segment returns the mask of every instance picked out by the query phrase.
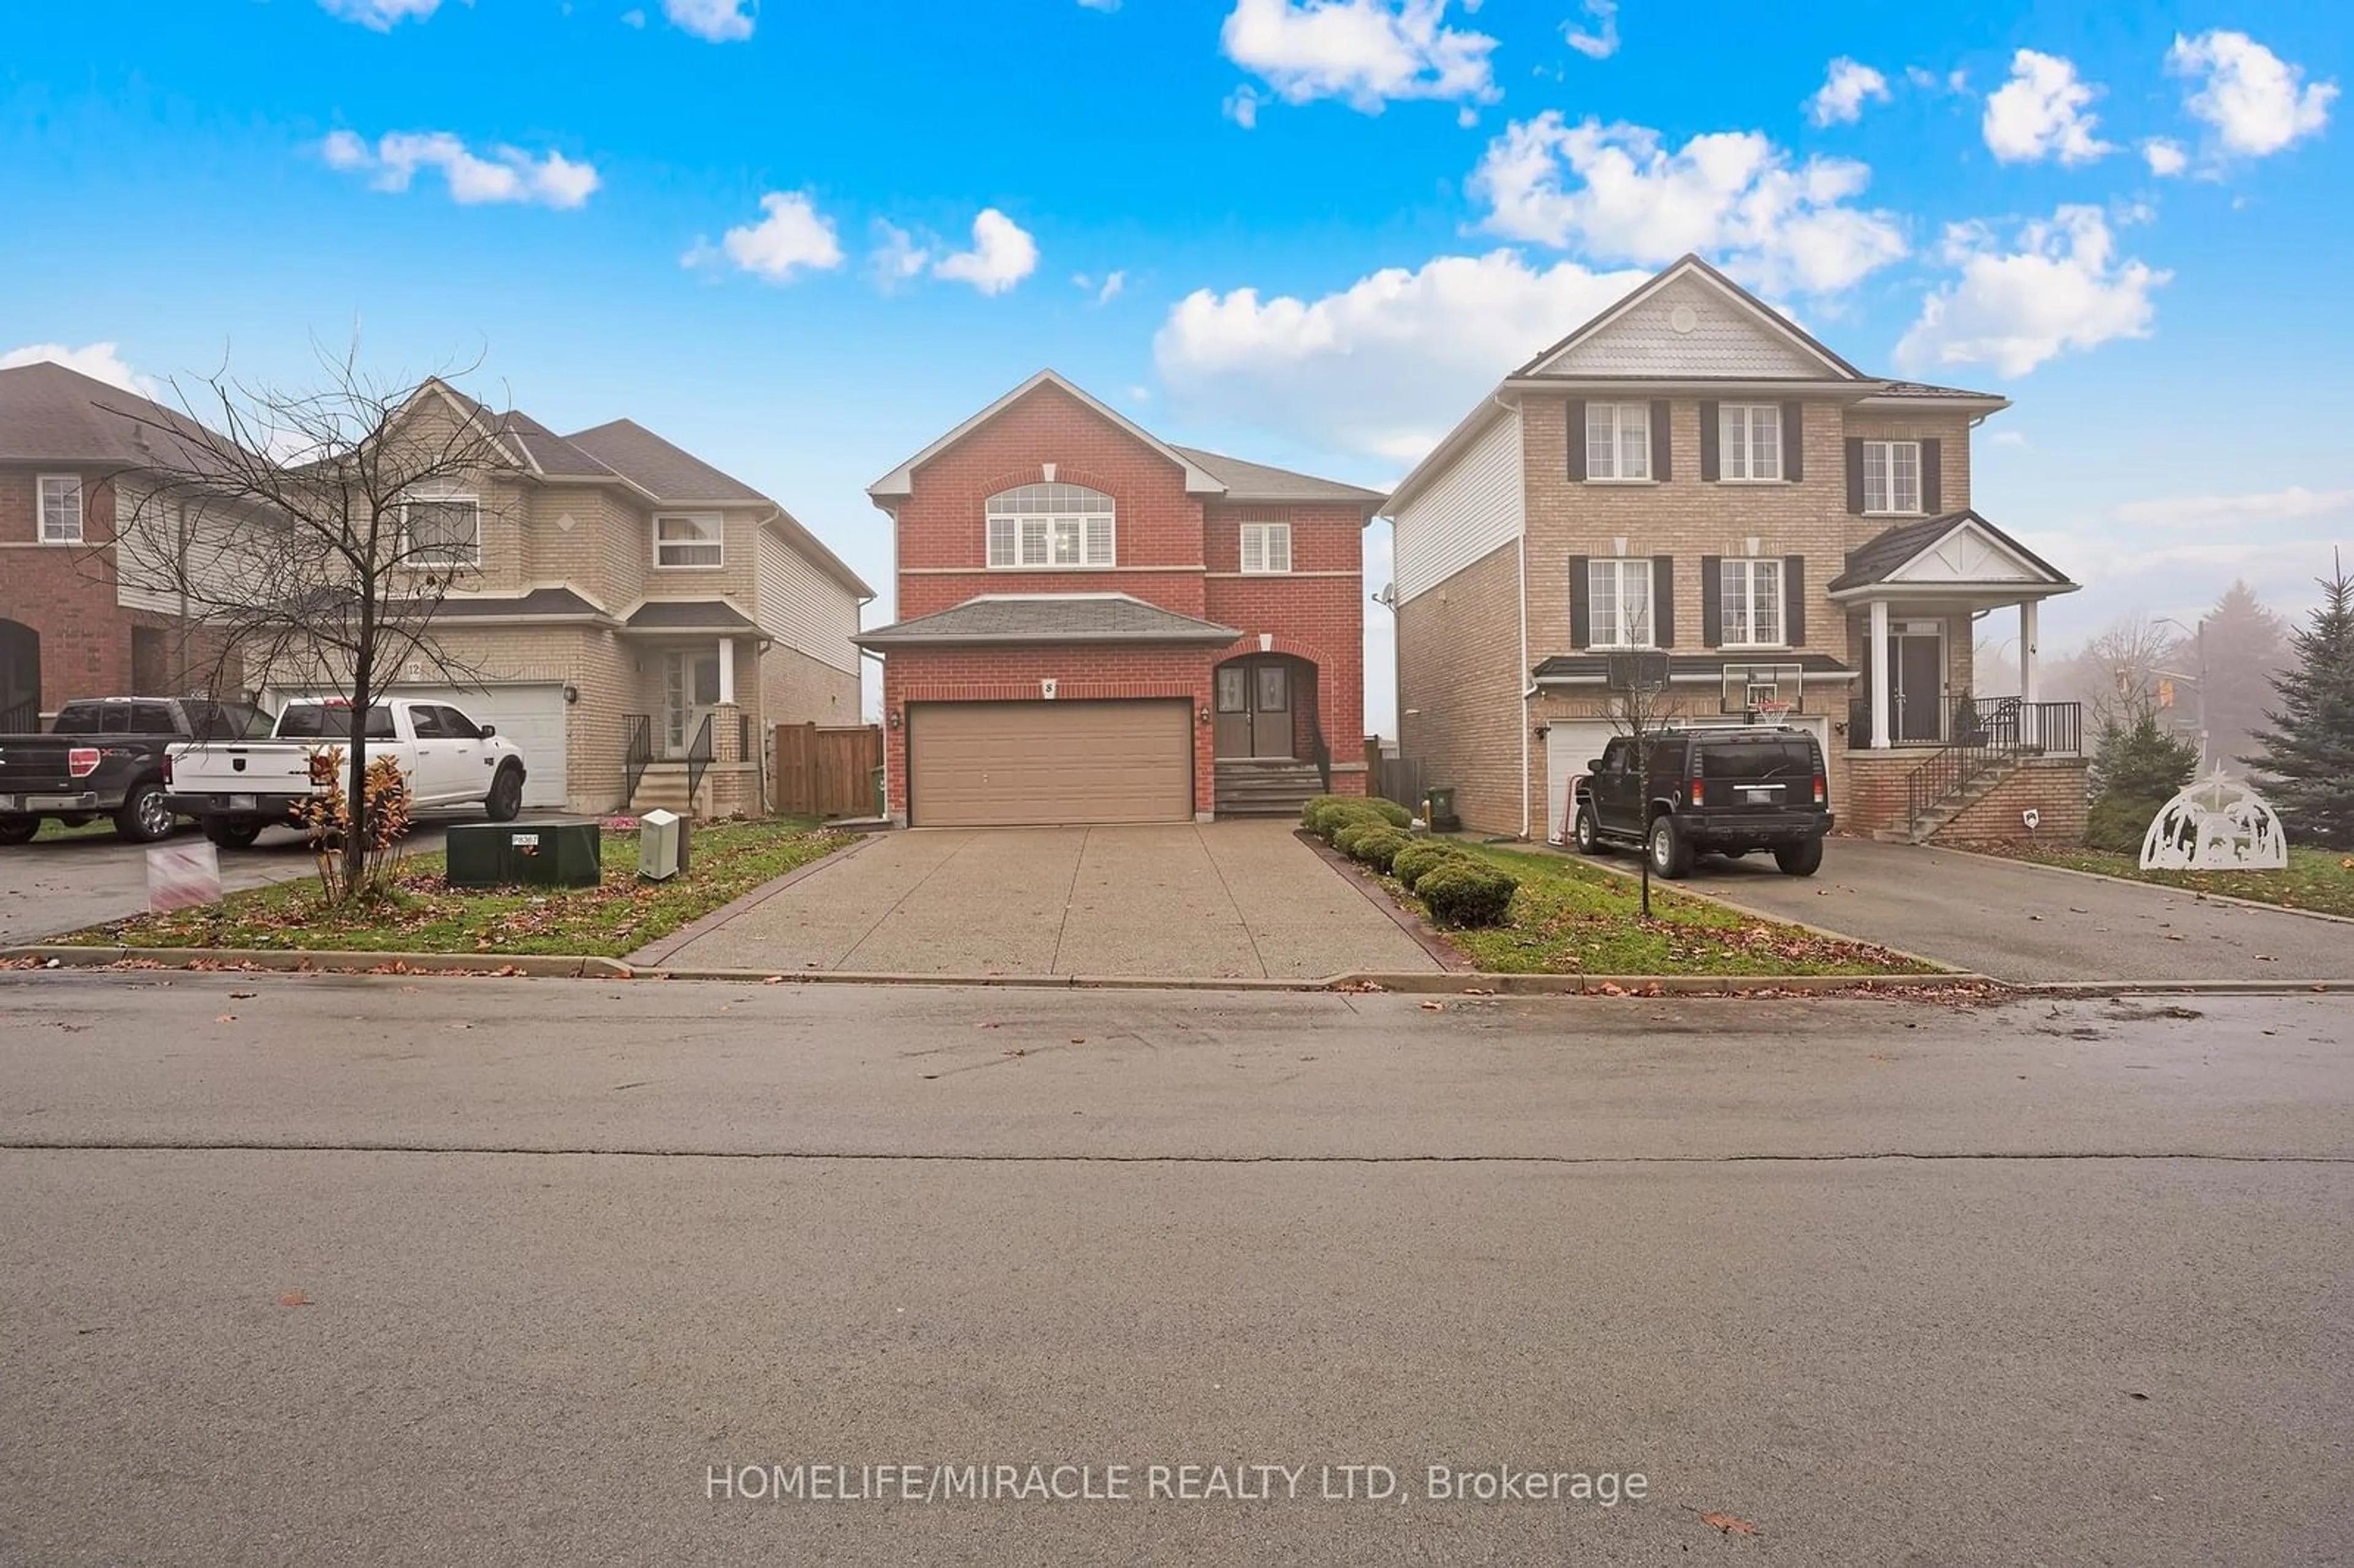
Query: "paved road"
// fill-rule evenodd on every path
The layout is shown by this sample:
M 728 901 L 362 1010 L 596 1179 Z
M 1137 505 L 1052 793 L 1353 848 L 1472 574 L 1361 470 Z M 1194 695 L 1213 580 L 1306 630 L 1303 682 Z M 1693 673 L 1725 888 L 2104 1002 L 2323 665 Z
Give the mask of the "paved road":
M 1322 979 L 1341 973 L 1431 971 L 1439 964 L 1380 906 L 1299 841 L 1288 820 L 1225 821 L 1204 825 L 971 831 L 928 830 L 885 834 L 809 874 L 706 935 L 659 944 L 631 959 L 687 968 L 896 973 Z
M 1927 956 L 1969 970 L 2019 982 L 2191 980 L 2294 981 L 2354 979 L 2354 926 L 2285 911 L 2245 907 L 2159 886 L 2090 876 L 1978 854 L 1862 840 L 1831 839 L 1821 872 L 1811 880 L 1782 876 L 1767 857 L 1703 858 L 1688 886 L 1759 909 Z M 1632 870 L 1631 856 L 1615 861 Z
M 36 1563 L 1672 1563 L 1732 1552 L 1790 1563 L 2316 1563 L 2343 1560 L 2342 1499 L 2354 1490 L 2353 1076 L 2342 1006 L 2327 998 L 2024 1005 L 1452 1001 L 1434 1013 L 1409 998 L 75 975 L 0 978 L 0 1561 Z M 1192 1461 L 1306 1466 L 1299 1501 L 784 1503 L 710 1498 L 714 1466 L 1034 1460 L 1142 1467 Z M 1426 1496 L 1428 1464 L 1644 1473 L 1641 1502 L 1459 1504 Z M 1394 1468 L 1405 1501 L 1319 1501 L 1318 1466 Z M 1720 1538 L 1709 1511 L 1755 1522 L 1755 1539 Z

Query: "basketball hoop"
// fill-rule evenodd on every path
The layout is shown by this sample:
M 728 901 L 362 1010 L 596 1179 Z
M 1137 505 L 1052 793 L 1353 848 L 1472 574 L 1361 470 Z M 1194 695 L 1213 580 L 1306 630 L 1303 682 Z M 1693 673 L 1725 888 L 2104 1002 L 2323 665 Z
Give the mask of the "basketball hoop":
M 1790 702 L 1767 699 L 1755 704 L 1755 713 L 1761 721 L 1777 722 L 1786 717 L 1794 709 Z

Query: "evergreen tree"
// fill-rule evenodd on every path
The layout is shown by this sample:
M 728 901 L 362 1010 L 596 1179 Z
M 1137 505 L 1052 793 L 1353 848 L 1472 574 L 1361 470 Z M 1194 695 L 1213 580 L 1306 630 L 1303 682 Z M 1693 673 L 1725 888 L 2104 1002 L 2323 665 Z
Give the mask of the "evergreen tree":
M 2254 748 L 2253 733 L 2264 722 L 2264 710 L 2274 701 L 2271 682 L 2288 663 L 2287 624 L 2260 602 L 2243 581 L 2234 581 L 2210 612 L 2200 620 L 2195 647 L 2178 652 L 2206 684 L 2192 698 L 2177 697 L 2178 711 L 2192 703 L 2208 736 L 2208 754 L 2211 759 L 2232 763 Z
M 2145 702 L 2126 717 L 2112 717 L 2103 724 L 2091 769 L 2094 797 L 2088 816 L 2086 841 L 2091 847 L 2124 853 L 2137 853 L 2147 829 L 2162 807 L 2190 780 L 2199 762 L 2196 744 L 2160 726 L 2154 705 Z
M 2325 597 L 2307 625 L 2290 633 L 2296 665 L 2273 680 L 2280 705 L 2265 710 L 2266 725 L 2253 736 L 2259 751 L 2246 759 L 2294 842 L 2354 849 L 2354 581 L 2334 556 L 2332 578 L 2319 579 Z

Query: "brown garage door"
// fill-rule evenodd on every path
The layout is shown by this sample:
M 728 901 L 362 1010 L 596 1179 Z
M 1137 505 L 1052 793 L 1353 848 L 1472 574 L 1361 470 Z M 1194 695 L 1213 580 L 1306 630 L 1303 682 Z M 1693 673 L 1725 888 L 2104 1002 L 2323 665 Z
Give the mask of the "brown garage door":
M 1193 821 L 1193 704 L 1182 701 L 1041 702 L 921 704 L 911 706 L 909 756 L 911 822 L 917 826 L 999 826 Z

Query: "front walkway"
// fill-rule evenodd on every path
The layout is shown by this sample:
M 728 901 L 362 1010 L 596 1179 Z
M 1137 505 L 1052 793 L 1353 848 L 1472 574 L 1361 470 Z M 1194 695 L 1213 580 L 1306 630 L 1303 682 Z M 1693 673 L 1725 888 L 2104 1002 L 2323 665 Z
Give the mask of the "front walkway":
M 820 866 L 756 906 L 675 948 L 631 957 L 675 968 L 990 975 L 1315 979 L 1350 972 L 1436 971 L 1438 966 L 1413 938 L 1295 837 L 1289 821 L 1242 821 L 1209 824 L 1053 829 L 927 830 L 893 833 Z

